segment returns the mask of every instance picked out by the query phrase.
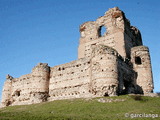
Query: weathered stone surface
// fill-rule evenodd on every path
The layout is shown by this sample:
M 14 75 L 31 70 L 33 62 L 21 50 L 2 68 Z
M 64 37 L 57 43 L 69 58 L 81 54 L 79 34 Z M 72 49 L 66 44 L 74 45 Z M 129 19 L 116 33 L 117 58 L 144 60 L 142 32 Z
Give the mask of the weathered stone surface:
M 153 92 L 153 83 L 151 65 L 149 50 L 147 47 L 143 46 L 140 31 L 135 27 L 131 26 L 129 20 L 126 18 L 124 13 L 117 7 L 107 10 L 104 16 L 100 17 L 95 21 L 86 22 L 80 26 L 80 34 L 81 34 L 78 51 L 78 60 L 73 61 L 69 63 L 64 64 L 52 67 L 49 67 L 47 63 L 40 63 L 32 69 L 32 71 L 30 74 L 24 75 L 18 78 L 14 78 L 9 75 L 6 76 L 6 80 L 4 84 L 2 96 L 2 106 L 17 105 L 29 104 L 38 103 L 46 101 L 50 101 L 62 99 L 81 98 L 89 98 L 105 96 L 112 96 L 124 94 L 149 94 Z M 120 100 L 104 99 L 100 99 L 100 102 L 115 102 Z M 107 30 L 103 33 L 102 28 Z
M 118 102 L 122 102 L 127 100 L 125 99 L 118 99 L 106 98 L 101 98 L 97 100 L 98 102 L 105 103 Z

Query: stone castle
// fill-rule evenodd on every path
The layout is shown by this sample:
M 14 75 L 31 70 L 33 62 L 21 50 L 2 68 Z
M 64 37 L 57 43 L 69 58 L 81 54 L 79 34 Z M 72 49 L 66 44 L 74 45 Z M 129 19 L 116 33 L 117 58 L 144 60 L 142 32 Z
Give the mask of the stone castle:
M 52 67 L 45 63 L 40 63 L 32 69 L 32 73 L 24 75 L 18 78 L 14 78 L 7 74 L 6 80 L 4 84 L 2 96 L 2 106 L 19 105 L 39 103 L 45 101 L 50 101 L 62 99 L 81 98 L 93 97 L 110 96 L 133 93 L 138 94 L 153 93 L 153 83 L 151 65 L 149 51 L 148 47 L 144 46 L 143 45 L 140 31 L 135 27 L 130 25 L 129 20 L 125 16 L 124 12 L 117 7 L 107 10 L 104 16 L 100 17 L 95 21 L 86 22 L 80 26 L 80 33 L 81 35 L 79 43 L 78 52 L 78 60 L 73 61 L 69 63 L 64 64 Z M 102 30 L 105 28 L 105 31 Z

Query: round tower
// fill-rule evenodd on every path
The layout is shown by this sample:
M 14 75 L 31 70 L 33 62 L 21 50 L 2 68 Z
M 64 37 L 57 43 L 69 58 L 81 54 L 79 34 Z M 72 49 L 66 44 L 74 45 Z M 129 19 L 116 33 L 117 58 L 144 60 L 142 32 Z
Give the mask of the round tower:
M 151 67 L 151 63 L 149 51 L 148 47 L 144 46 L 136 46 L 138 47 L 133 47 L 131 50 L 131 60 L 133 64 L 133 68 L 137 74 L 136 77 L 136 81 L 135 81 L 137 85 L 137 89 L 139 93 L 152 93 L 154 88 L 153 83 L 152 71 Z
M 9 75 L 7 75 L 6 78 L 6 80 L 3 87 L 2 96 L 2 106 L 7 106 L 11 104 L 11 93 L 12 85 L 12 81 L 13 77 Z
M 38 65 L 33 68 L 32 71 L 32 79 L 33 77 L 32 84 L 32 92 L 40 92 L 38 93 L 43 92 L 41 93 L 45 92 L 48 92 L 49 90 L 49 80 L 50 68 L 47 63 L 38 63 Z
M 117 53 L 114 49 L 107 46 L 102 45 L 98 45 L 93 49 L 92 54 L 92 67 L 91 65 L 92 77 L 91 81 L 92 89 L 92 93 L 93 93 L 97 96 L 110 96 L 117 95 L 118 84 L 118 80 L 117 63 Z

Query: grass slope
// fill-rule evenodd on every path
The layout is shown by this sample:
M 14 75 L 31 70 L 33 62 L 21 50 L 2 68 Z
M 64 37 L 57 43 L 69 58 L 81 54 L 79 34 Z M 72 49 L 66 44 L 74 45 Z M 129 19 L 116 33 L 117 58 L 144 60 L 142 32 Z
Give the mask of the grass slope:
M 156 119 L 160 119 L 160 97 L 140 97 L 130 96 L 124 95 L 126 96 L 108 97 L 102 98 L 105 99 L 113 99 L 111 100 L 118 99 L 125 99 L 125 101 L 105 103 L 99 102 L 97 100 L 101 98 L 88 99 L 90 100 L 85 99 L 81 99 L 63 100 L 59 100 L 51 102 L 47 102 L 38 104 L 30 105 L 14 106 L 3 108 L 0 109 L 0 120 L 116 120 L 131 119 L 131 117 L 135 117 L 131 114 L 159 114 L 159 117 L 154 118 L 156 120 Z M 141 118 L 133 118 L 136 119 L 140 119 L 144 120 L 145 119 L 149 120 L 152 119 L 151 117 L 148 118 L 145 117 Z M 125 117 L 126 112 L 127 113 L 131 116 L 129 117 Z

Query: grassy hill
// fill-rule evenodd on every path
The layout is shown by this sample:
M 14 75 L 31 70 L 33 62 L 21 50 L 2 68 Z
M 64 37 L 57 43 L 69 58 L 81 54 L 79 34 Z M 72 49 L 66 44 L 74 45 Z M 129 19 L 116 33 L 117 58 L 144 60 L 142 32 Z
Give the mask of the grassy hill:
M 38 104 L 30 105 L 14 106 L 3 108 L 0 109 L 0 120 L 115 120 L 132 119 L 130 118 L 145 120 L 149 120 L 155 117 L 154 119 L 160 120 L 160 97 L 150 97 L 132 96 L 124 95 L 126 96 L 108 97 L 97 98 L 87 99 L 79 99 L 63 100 L 59 100 L 51 102 L 47 102 Z M 141 114 L 146 117 L 141 117 L 135 118 L 135 114 Z M 150 115 L 150 118 L 145 116 Z M 156 117 L 158 113 L 159 117 Z

